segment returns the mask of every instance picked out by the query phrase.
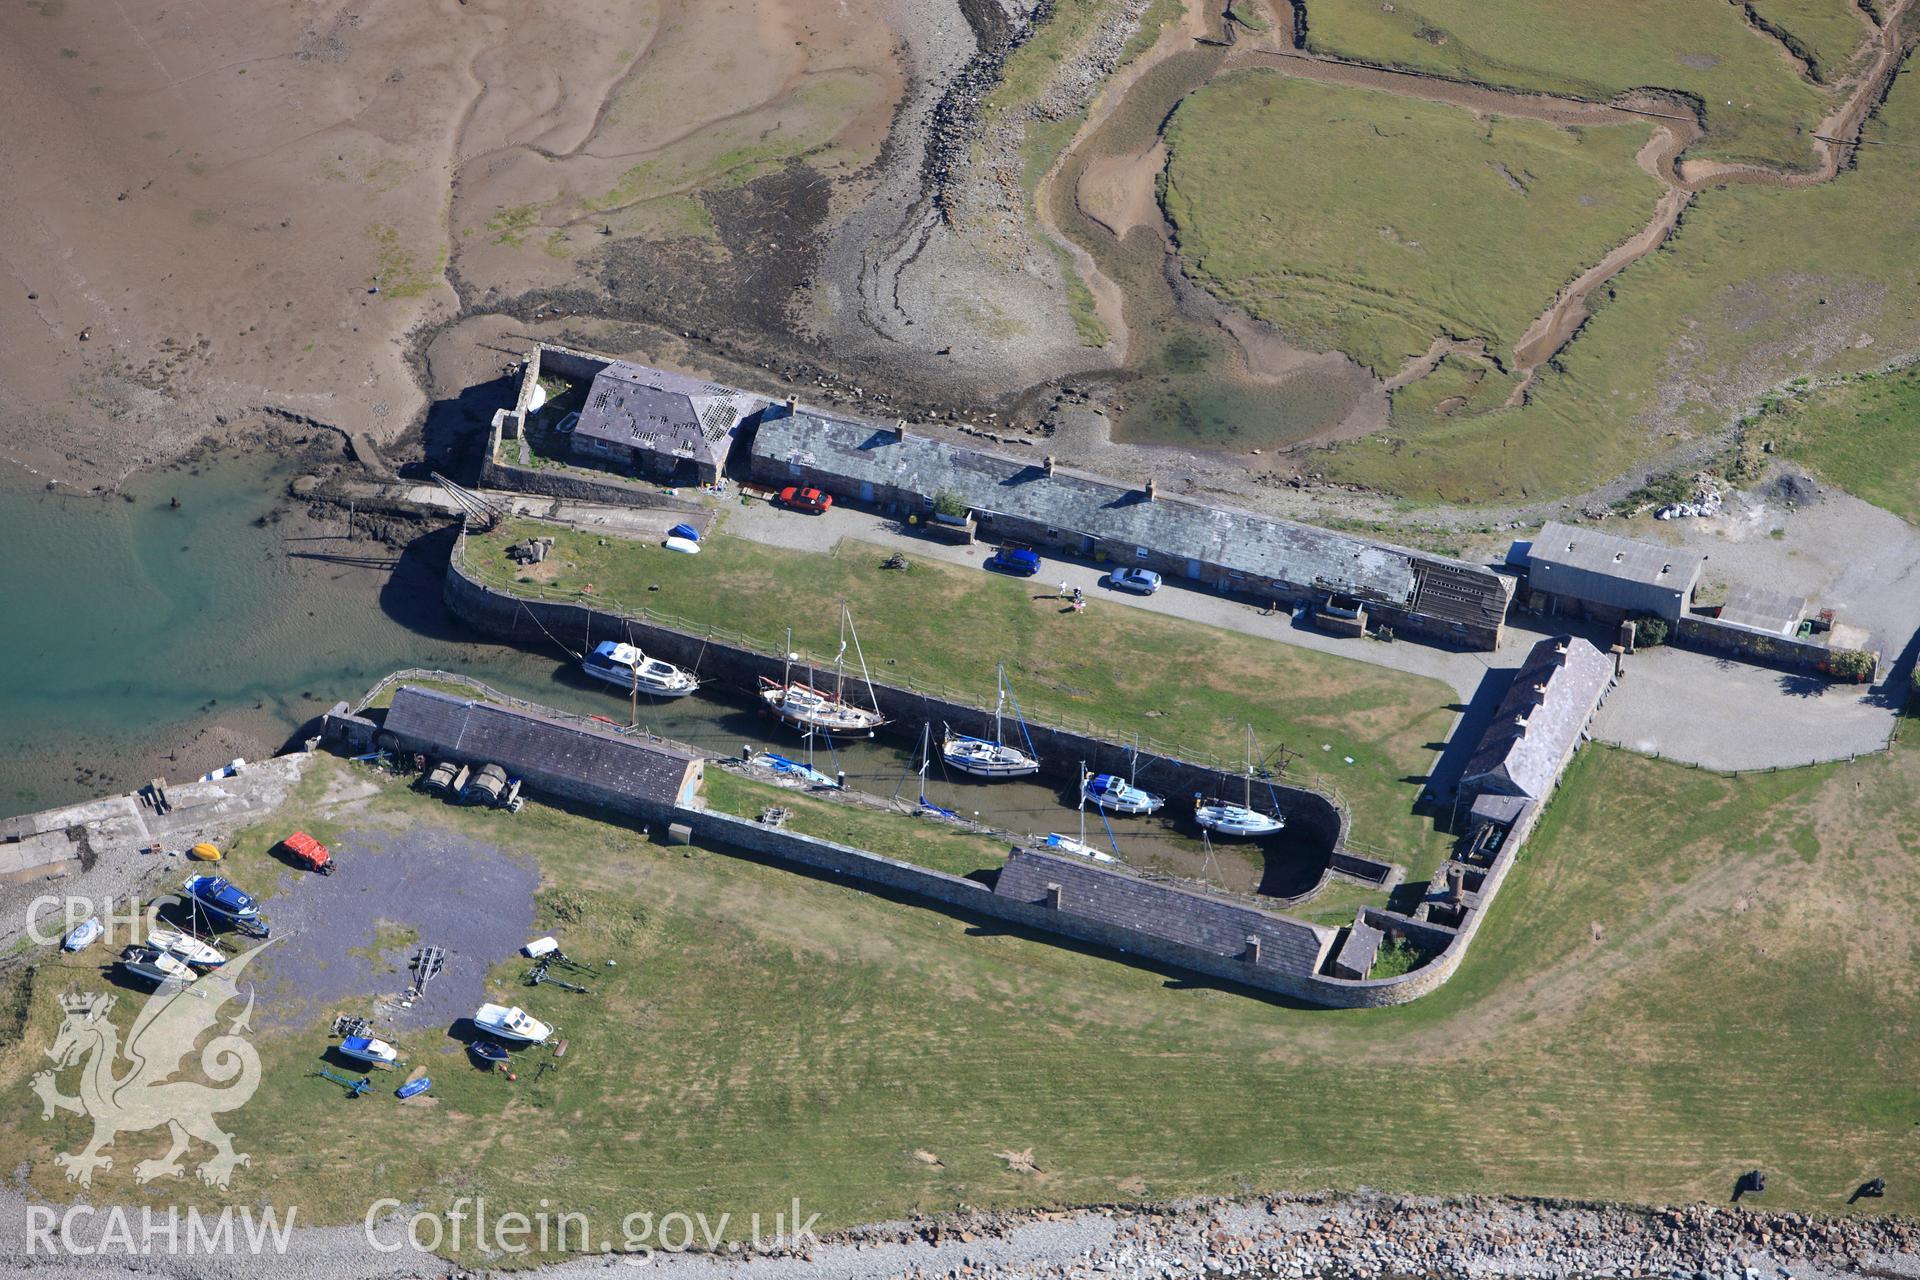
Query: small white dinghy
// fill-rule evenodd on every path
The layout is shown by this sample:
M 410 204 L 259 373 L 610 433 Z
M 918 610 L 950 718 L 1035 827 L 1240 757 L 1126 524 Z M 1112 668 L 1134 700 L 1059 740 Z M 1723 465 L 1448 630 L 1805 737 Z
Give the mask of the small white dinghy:
M 392 1069 L 398 1060 L 398 1049 L 385 1041 L 362 1035 L 348 1035 L 337 1048 L 342 1055 L 378 1068 Z
M 91 917 L 76 926 L 66 934 L 62 942 L 62 950 L 69 952 L 77 952 L 90 946 L 104 934 L 104 926 L 98 917 Z
M 193 971 L 182 961 L 164 952 L 145 946 L 129 946 L 122 953 L 117 965 L 131 976 L 151 984 L 191 983 L 195 977 Z
M 473 1016 L 473 1022 L 478 1029 L 496 1039 L 515 1043 L 536 1045 L 543 1044 L 551 1034 L 551 1026 L 534 1018 L 519 1007 L 509 1007 L 484 1003 Z
M 216 968 L 225 963 L 227 956 L 216 947 L 192 935 L 180 931 L 160 929 L 150 933 L 146 945 L 155 950 L 168 954 L 196 969 L 205 970 Z
M 678 536 L 668 536 L 663 543 L 663 547 L 668 550 L 689 555 L 697 555 L 701 549 L 697 543 L 689 539 Z

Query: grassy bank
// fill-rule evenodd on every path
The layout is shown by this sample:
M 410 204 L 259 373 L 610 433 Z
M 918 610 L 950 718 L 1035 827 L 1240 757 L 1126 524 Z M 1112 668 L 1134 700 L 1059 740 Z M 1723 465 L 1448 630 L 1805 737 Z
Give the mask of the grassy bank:
M 1920 895 L 1908 870 L 1920 846 L 1910 823 L 1858 821 L 1861 814 L 1910 813 L 1920 792 L 1920 752 L 1906 750 L 1844 766 L 1732 779 L 1590 745 L 1582 753 L 1457 977 L 1436 995 L 1400 1010 L 1336 1013 L 1282 1007 L 816 880 L 722 855 L 656 846 L 621 828 L 533 805 L 515 819 L 446 807 L 394 786 L 348 805 L 312 793 L 277 822 L 313 830 L 432 824 L 528 851 L 543 875 L 539 924 L 588 961 L 619 957 L 588 998 L 516 993 L 517 965 L 498 956 L 493 989 L 561 1019 L 572 1047 L 557 1073 L 512 1083 L 471 1070 L 452 1041 L 418 1034 L 404 1043 L 434 1074 L 438 1106 L 403 1109 L 383 1095 L 351 1103 L 307 1072 L 322 1030 L 261 1037 L 268 1073 L 258 1098 L 226 1119 L 253 1164 L 237 1173 L 233 1197 L 301 1207 L 302 1220 L 358 1221 L 373 1195 L 418 1196 L 430 1207 L 480 1193 L 501 1213 L 565 1186 L 568 1205 L 605 1225 L 638 1208 L 770 1213 L 795 1195 L 828 1226 L 934 1210 L 1329 1187 L 1723 1202 L 1738 1171 L 1768 1169 L 1770 1207 L 1837 1211 L 1863 1175 L 1903 1169 L 1920 1094 L 1906 1060 L 1920 1005 L 1910 982 Z M 60 991 L 98 988 L 97 955 L 42 964 L 23 1045 L 0 1048 L 0 1142 L 32 1165 L 31 1189 L 59 1200 L 73 1194 L 49 1156 L 80 1143 L 79 1125 L 44 1122 L 25 1082 L 56 1026 Z M 165 1144 L 153 1133 L 123 1136 L 101 1195 L 180 1204 L 220 1198 L 190 1181 L 134 1188 L 132 1166 Z M 1872 1211 L 1915 1211 L 1920 1189 L 1896 1176 Z M 1039 1173 L 1016 1172 L 998 1153 L 1030 1149 Z
M 1739 185 L 1700 194 L 1671 243 L 1625 270 L 1592 302 L 1593 319 L 1541 375 L 1524 407 L 1451 417 L 1397 412 L 1388 434 L 1334 449 L 1322 462 L 1329 475 L 1424 500 L 1491 502 L 1578 492 L 1617 476 L 1656 450 L 1730 424 L 1763 395 L 1797 375 L 1835 375 L 1867 370 L 1920 346 L 1920 291 L 1888 274 L 1887 265 L 1920 257 L 1920 172 L 1905 156 L 1920 133 L 1920 84 L 1910 69 L 1898 77 L 1880 114 L 1868 126 L 1857 166 L 1830 183 L 1802 190 Z
M 1865 377 L 1845 384 L 1791 394 L 1749 428 L 1749 437 L 1773 443 L 1776 451 L 1803 463 L 1824 479 L 1911 522 L 1920 525 L 1920 458 L 1914 449 L 1916 424 L 1920 424 L 1920 367 L 1911 366 L 1898 371 Z
M 1605 100 L 1642 86 L 1676 90 L 1700 102 L 1709 131 L 1694 153 L 1709 158 L 1809 168 L 1814 160 L 1804 132 L 1825 114 L 1829 97 L 1799 73 L 1777 43 L 1749 29 L 1739 6 L 1716 0 L 1619 0 L 1603 5 L 1567 5 L 1548 0 L 1422 0 L 1417 4 L 1383 5 L 1374 0 L 1312 0 L 1308 20 L 1309 43 L 1316 51 L 1505 87 Z M 1835 28 L 1848 18 L 1861 39 L 1866 28 L 1837 0 L 1778 0 L 1757 6 L 1772 20 L 1807 31 L 1824 53 L 1841 41 Z
M 1385 378 L 1444 335 L 1483 337 L 1503 356 L 1564 284 L 1647 223 L 1661 186 L 1633 162 L 1650 129 L 1641 123 L 1577 130 L 1517 119 L 1481 120 L 1454 108 L 1374 91 L 1292 80 L 1275 72 L 1249 71 L 1220 78 L 1184 100 L 1165 131 L 1171 154 L 1163 195 L 1187 272 L 1215 294 L 1311 346 L 1343 351 Z
M 742 633 L 776 654 L 791 624 L 796 649 L 830 661 L 839 643 L 838 600 L 850 605 L 870 667 L 877 679 L 926 681 L 978 701 L 992 701 L 995 664 L 1005 661 L 1013 691 L 1028 714 L 1042 721 L 1092 723 L 1106 736 L 1142 738 L 1237 764 L 1244 756 L 1244 725 L 1251 721 L 1264 751 L 1284 743 L 1302 754 L 1301 781 L 1335 787 L 1354 812 L 1354 838 L 1419 866 L 1431 866 L 1444 842 L 1428 820 L 1411 812 L 1419 785 L 1450 725 L 1453 691 L 1436 681 L 1095 599 L 1081 615 L 1064 614 L 1050 586 L 923 560 L 906 573 L 880 569 L 884 550 L 850 542 L 833 556 L 779 549 L 724 536 L 710 538 L 697 559 L 665 553 L 649 546 L 526 521 L 507 521 L 491 535 L 468 538 L 467 568 L 492 586 L 575 597 L 586 588 L 601 609 L 651 608 L 701 627 Z M 506 547 L 536 532 L 556 538 L 554 556 L 531 571 L 506 558 Z

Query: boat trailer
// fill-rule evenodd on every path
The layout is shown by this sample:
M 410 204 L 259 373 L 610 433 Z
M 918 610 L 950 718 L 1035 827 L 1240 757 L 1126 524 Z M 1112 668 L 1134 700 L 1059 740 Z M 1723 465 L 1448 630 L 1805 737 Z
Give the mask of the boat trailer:
M 570 958 L 562 951 L 556 949 L 540 956 L 526 974 L 527 985 L 535 986 L 544 984 L 556 986 L 564 990 L 580 994 L 591 994 L 590 988 L 554 975 L 550 970 L 555 967 L 581 974 L 592 973 L 592 968 Z
M 318 1068 L 314 1074 L 345 1088 L 350 1098 L 359 1098 L 371 1090 L 370 1081 L 365 1078 L 352 1079 L 338 1074 L 323 1066 Z

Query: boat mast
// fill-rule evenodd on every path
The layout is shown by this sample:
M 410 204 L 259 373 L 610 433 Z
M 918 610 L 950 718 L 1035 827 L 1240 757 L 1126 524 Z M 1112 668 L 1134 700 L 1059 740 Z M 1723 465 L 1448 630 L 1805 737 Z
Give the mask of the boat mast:
M 1085 847 L 1085 816 L 1087 773 L 1083 759 L 1079 764 L 1079 772 L 1080 780 L 1078 809 L 1079 821 L 1079 843 Z
M 857 630 L 852 622 L 850 613 L 843 604 L 843 618 L 846 629 L 851 635 L 856 656 L 861 668 L 863 680 L 869 692 L 869 704 L 876 717 L 880 716 L 877 697 L 872 684 L 870 675 L 858 637 Z
M 1250 722 L 1246 726 L 1246 762 L 1244 776 L 1244 808 L 1251 810 L 1251 756 L 1254 740 L 1253 731 Z
M 783 671 L 783 686 L 790 687 L 791 683 L 791 663 L 794 656 L 792 645 L 792 629 L 790 625 L 786 630 L 786 644 L 784 652 Z
M 844 657 L 847 646 L 847 628 L 850 614 L 843 601 L 842 608 L 840 645 L 836 656 L 836 676 L 834 698 L 836 704 L 844 703 L 843 691 Z
M 998 684 L 998 691 L 995 712 L 994 743 L 999 746 L 1003 741 L 1002 724 L 1002 714 L 1006 696 L 1006 689 L 1004 673 L 1004 663 L 996 666 L 996 676 Z

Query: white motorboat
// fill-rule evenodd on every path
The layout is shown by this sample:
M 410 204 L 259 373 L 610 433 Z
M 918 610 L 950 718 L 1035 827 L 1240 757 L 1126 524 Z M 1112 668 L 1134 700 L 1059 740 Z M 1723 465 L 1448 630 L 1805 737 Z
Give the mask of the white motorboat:
M 519 1007 L 508 1007 L 490 1003 L 481 1005 L 472 1020 L 477 1028 L 493 1038 L 514 1043 L 535 1045 L 544 1044 L 551 1034 L 551 1026 L 534 1018 Z
M 1084 798 L 1104 810 L 1131 816 L 1151 815 L 1164 805 L 1164 798 L 1134 786 L 1116 775 L 1100 774 L 1087 777 L 1082 788 Z
M 838 785 L 834 778 L 828 776 L 808 763 L 791 759 L 768 751 L 762 751 L 752 756 L 752 763 L 784 777 L 796 778 L 812 786 L 834 787 Z
M 130 975 L 152 984 L 191 983 L 195 977 L 193 971 L 182 961 L 167 953 L 146 946 L 129 946 L 123 952 L 117 964 Z
M 626 690 L 657 698 L 676 698 L 696 692 L 700 683 L 694 675 L 663 660 L 651 657 L 635 646 L 623 642 L 603 641 L 581 662 L 583 673 Z
M 819 732 L 831 736 L 868 735 L 888 721 L 877 708 L 877 701 L 849 612 L 843 606 L 841 612 L 842 639 L 836 659 L 833 687 L 830 691 L 793 678 L 792 665 L 797 656 L 791 651 L 791 628 L 788 633 L 789 648 L 781 681 L 763 677 L 760 681 L 762 701 L 784 722 L 803 732 Z M 844 661 L 850 637 L 854 647 L 868 695 L 868 705 L 863 707 L 846 699 Z
M 1035 755 L 1005 743 L 1003 731 L 1004 710 L 1008 697 L 1003 664 L 995 669 L 999 687 L 994 715 L 994 735 L 991 740 L 954 733 L 950 727 L 944 730 L 942 756 L 946 764 L 963 773 L 988 779 L 1029 776 L 1038 772 L 1039 763 Z M 1024 721 L 1019 716 L 1016 702 L 1016 716 L 1025 737 Z
M 390 1069 L 398 1062 L 398 1051 L 396 1047 L 382 1040 L 362 1035 L 350 1035 L 345 1037 L 337 1048 L 342 1055 L 377 1067 Z
M 1285 827 L 1284 817 L 1256 811 L 1251 806 L 1252 759 L 1254 744 L 1252 726 L 1247 726 L 1247 754 L 1244 775 L 1244 797 L 1241 803 L 1215 798 L 1196 796 L 1196 822 L 1210 834 L 1226 838 L 1258 838 L 1276 833 Z
M 146 945 L 150 948 L 168 954 L 196 969 L 205 970 L 216 968 L 225 963 L 228 957 L 220 949 L 201 939 L 181 931 L 160 929 L 150 932 Z

